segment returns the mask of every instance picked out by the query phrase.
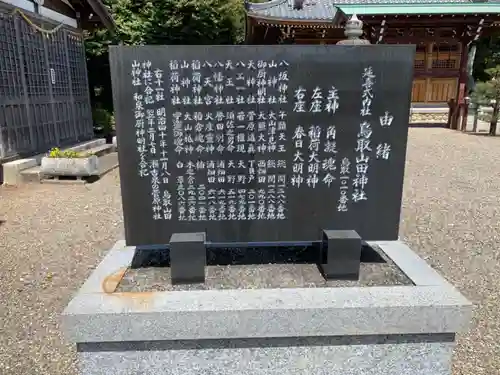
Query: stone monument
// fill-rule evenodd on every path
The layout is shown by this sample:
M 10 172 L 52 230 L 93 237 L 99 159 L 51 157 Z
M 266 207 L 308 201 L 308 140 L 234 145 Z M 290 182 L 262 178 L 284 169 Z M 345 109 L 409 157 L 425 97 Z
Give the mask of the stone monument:
M 262 47 L 219 47 L 173 46 L 169 47 L 117 48 L 112 50 L 112 62 L 121 75 L 115 81 L 120 97 L 116 99 L 117 113 L 122 125 L 118 130 L 125 229 L 127 245 L 147 245 L 170 244 L 172 276 L 183 275 L 184 281 L 203 279 L 206 254 L 205 243 L 296 242 L 323 241 L 326 260 L 322 267 L 326 277 L 358 277 L 361 240 L 397 240 L 398 233 L 407 136 L 407 119 L 413 46 L 383 46 L 360 49 L 284 46 Z M 395 63 L 385 61 L 384 55 L 399 55 L 398 62 L 407 68 L 395 69 Z M 384 208 L 384 219 L 380 220 L 381 201 Z M 236 53 L 241 60 L 231 60 Z M 210 59 L 216 53 L 219 59 Z M 323 83 L 329 74 L 328 84 Z
M 398 238 L 415 47 L 398 45 L 304 46 L 282 45 L 278 46 L 167 46 L 113 47 L 110 52 L 115 107 L 120 144 L 119 161 L 126 238 L 113 247 L 65 310 L 63 322 L 69 338 L 77 344 L 81 374 L 158 374 L 347 375 L 450 375 L 455 334 L 466 328 L 471 316 L 472 305 L 406 246 Z

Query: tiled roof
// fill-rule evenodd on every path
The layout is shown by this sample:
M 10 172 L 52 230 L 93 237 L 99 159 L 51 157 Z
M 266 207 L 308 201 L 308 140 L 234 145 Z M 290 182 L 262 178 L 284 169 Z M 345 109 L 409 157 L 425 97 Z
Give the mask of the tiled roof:
M 272 0 L 264 3 L 246 3 L 247 9 L 249 13 L 257 15 L 261 17 L 280 19 L 313 20 L 333 20 L 339 9 L 334 5 L 332 0 L 304 0 L 303 8 L 299 10 L 293 8 L 294 0 Z
M 333 20 L 337 13 L 353 14 L 353 12 L 359 14 L 381 14 L 385 12 L 392 14 L 400 13 L 419 14 L 434 13 L 438 12 L 453 13 L 480 11 L 480 8 L 500 6 L 500 0 L 491 0 L 484 2 L 480 2 L 473 0 L 304 0 L 303 9 L 298 10 L 293 8 L 294 0 L 272 0 L 264 3 L 256 3 L 246 2 L 246 7 L 249 15 L 253 15 L 259 17 L 286 20 L 318 21 Z

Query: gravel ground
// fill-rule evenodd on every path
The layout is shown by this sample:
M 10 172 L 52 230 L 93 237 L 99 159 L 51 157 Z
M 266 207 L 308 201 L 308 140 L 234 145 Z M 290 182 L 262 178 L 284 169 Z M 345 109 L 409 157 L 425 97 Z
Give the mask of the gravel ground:
M 0 328 L 0 375 L 74 375 L 74 348 L 64 341 L 59 329 L 60 314 L 72 295 L 102 258 L 104 252 L 123 234 L 118 174 L 116 169 L 97 183 L 85 186 L 41 185 L 36 184 L 15 188 L 0 187 Z M 443 129 L 415 129 L 410 129 L 410 135 L 403 208 L 401 235 L 412 247 L 477 305 L 474 321 L 468 334 L 460 336 L 454 363 L 454 375 L 492 375 L 500 373 L 500 254 L 497 250 L 500 237 L 500 138 L 467 135 Z
M 74 366 L 74 348 L 64 340 L 59 328 L 60 314 L 72 295 L 81 285 L 109 248 L 123 233 L 120 195 L 118 174 L 116 169 L 96 183 L 89 185 L 30 184 L 19 188 L 0 187 L 0 220 L 6 221 L 0 227 L 0 319 L 0 375 L 72 375 L 76 373 Z
M 500 373 L 500 254 L 498 250 L 500 241 L 500 138 L 465 134 L 445 129 L 424 129 L 412 128 L 410 133 L 403 201 L 403 212 L 400 233 L 404 240 L 476 305 L 475 317 L 468 334 L 460 336 L 454 360 L 454 375 L 495 375 Z

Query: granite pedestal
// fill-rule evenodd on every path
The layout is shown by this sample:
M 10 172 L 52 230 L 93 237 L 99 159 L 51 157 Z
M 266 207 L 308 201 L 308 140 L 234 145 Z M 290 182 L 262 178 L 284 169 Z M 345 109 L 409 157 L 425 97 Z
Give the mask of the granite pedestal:
M 77 345 L 80 373 L 86 375 L 300 375 L 450 375 L 452 354 L 457 333 L 465 330 L 471 318 L 472 306 L 458 291 L 440 276 L 410 249 L 400 241 L 375 243 L 406 275 L 415 285 L 408 286 L 216 290 L 149 292 L 115 292 L 118 284 L 132 261 L 135 249 L 118 241 L 63 312 L 63 325 L 68 338 Z

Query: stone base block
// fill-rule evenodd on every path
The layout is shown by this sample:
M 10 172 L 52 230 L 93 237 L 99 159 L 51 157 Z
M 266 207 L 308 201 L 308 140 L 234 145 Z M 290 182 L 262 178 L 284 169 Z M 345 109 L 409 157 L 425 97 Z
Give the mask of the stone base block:
M 45 175 L 50 176 L 90 176 L 99 175 L 99 161 L 97 156 L 93 155 L 86 158 L 54 158 L 44 157 L 41 162 L 40 172 Z
M 22 183 L 22 177 L 21 172 L 27 169 L 32 168 L 38 165 L 37 160 L 32 158 L 26 159 L 19 159 L 3 164 L 4 184 L 16 186 Z
M 472 305 L 454 288 L 405 245 L 399 241 L 374 243 L 411 279 L 414 285 L 403 286 L 365 287 L 201 290 L 156 292 L 116 292 L 116 288 L 133 259 L 135 247 L 126 247 L 121 240 L 114 246 L 63 312 L 63 326 L 69 339 L 77 345 L 80 373 L 86 375 L 217 375 L 221 374 L 248 375 L 451 375 L 451 361 L 456 333 L 466 330 L 471 319 Z
M 321 337 L 253 340 L 230 340 L 195 344 L 184 342 L 131 343 L 123 346 L 94 344 L 82 345 L 78 354 L 81 374 L 97 375 L 125 374 L 164 375 L 220 375 L 363 375 L 449 375 L 451 371 L 451 358 L 454 344 L 448 341 L 449 337 L 381 337 L 371 336 L 358 338 L 352 337 Z M 433 343 L 433 339 L 444 341 Z

